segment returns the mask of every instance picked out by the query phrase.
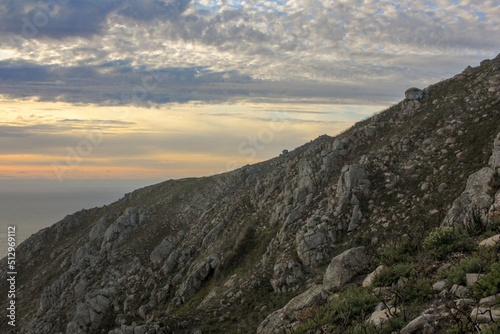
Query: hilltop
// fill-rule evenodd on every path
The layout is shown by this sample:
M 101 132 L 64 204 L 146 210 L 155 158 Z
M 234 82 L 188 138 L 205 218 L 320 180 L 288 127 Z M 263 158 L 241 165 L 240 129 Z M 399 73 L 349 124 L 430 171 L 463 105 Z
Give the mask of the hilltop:
M 211 177 L 172 180 L 134 191 L 111 205 L 77 212 L 29 238 L 18 247 L 17 333 L 204 333 L 436 333 L 499 332 L 500 264 L 499 260 L 500 204 L 500 56 L 424 89 L 421 99 L 406 99 L 334 137 L 324 135 L 274 159 Z M 8 294 L 5 258 L 1 264 L 0 295 Z M 8 317 L 0 319 L 0 331 L 9 332 Z

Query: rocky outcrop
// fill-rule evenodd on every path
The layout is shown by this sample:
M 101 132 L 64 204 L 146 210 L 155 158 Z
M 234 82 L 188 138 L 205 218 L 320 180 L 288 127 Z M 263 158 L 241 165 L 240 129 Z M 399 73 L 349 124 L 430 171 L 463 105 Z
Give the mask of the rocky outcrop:
M 210 256 L 210 257 L 203 262 L 203 263 L 196 266 L 186 280 L 183 281 L 176 293 L 177 298 L 178 296 L 177 302 L 181 304 L 186 303 L 190 299 L 197 293 L 201 286 L 203 282 L 207 280 L 214 272 L 220 262 L 219 258 L 216 256 Z
M 286 333 L 293 329 L 294 325 L 293 323 L 297 321 L 297 312 L 308 308 L 312 306 L 318 306 L 326 302 L 327 294 L 324 290 L 324 286 L 320 285 L 315 285 L 310 288 L 287 303 L 284 308 L 278 310 L 272 313 L 262 322 L 257 330 L 258 334 Z
M 126 209 L 123 215 L 121 216 L 107 228 L 105 232 L 104 232 L 101 250 L 111 251 L 115 249 L 129 238 L 132 233 L 142 224 L 143 224 L 147 217 L 147 211 L 131 207 Z
M 464 192 L 454 202 L 452 207 L 448 212 L 443 224 L 446 225 L 461 225 L 468 224 L 473 219 L 473 215 L 477 212 L 484 221 L 486 219 L 485 214 L 493 202 L 491 195 L 491 190 L 490 183 L 495 173 L 490 167 L 486 167 L 471 175 L 468 180 Z
M 347 208 L 351 208 L 347 215 L 347 220 L 341 224 L 341 228 L 349 231 L 353 231 L 360 225 L 363 215 L 360 208 L 360 201 L 368 198 L 369 192 L 370 182 L 367 177 L 368 175 L 364 165 L 360 164 L 353 165 L 347 165 L 343 167 L 337 185 L 337 196 L 338 202 L 334 212 L 337 217 L 342 215 L 343 211 Z
M 454 201 L 443 222 L 443 225 L 457 225 L 465 226 L 475 219 L 481 219 L 485 225 L 489 219 L 488 214 L 496 211 L 500 208 L 497 196 L 491 186 L 494 178 L 498 176 L 497 171 L 500 166 L 500 132 L 494 142 L 493 152 L 489 160 L 489 166 L 485 167 L 469 176 L 465 189 L 459 197 Z
M 324 263 L 331 252 L 336 240 L 336 234 L 332 223 L 332 219 L 326 216 L 320 217 L 315 215 L 308 220 L 306 225 L 302 229 L 298 231 L 296 236 L 297 254 L 304 265 L 310 268 L 315 268 Z
M 177 238 L 172 236 L 167 236 L 153 251 L 150 255 L 150 259 L 153 264 L 157 265 L 161 263 L 170 256 L 170 255 L 175 248 L 177 244 Z

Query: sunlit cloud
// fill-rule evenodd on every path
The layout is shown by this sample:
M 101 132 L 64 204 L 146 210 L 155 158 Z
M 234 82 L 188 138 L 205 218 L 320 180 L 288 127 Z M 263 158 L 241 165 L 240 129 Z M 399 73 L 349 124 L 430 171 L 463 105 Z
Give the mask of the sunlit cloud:
M 0 139 L 1 177 L 54 177 L 53 163 L 63 169 L 65 178 L 106 177 L 127 178 L 202 175 L 273 157 L 286 148 L 291 149 L 324 133 L 332 135 L 400 100 L 408 86 L 425 87 L 499 53 L 500 5 L 498 1 L 476 1 L 420 0 L 395 2 L 386 0 L 294 0 L 272 1 L 237 0 L 56 0 L 48 2 L 7 0 L 0 4 Z M 254 141 L 267 132 L 276 119 L 287 124 L 282 130 L 272 132 L 273 139 L 264 145 Z M 86 154 L 71 165 L 65 160 L 78 148 Z

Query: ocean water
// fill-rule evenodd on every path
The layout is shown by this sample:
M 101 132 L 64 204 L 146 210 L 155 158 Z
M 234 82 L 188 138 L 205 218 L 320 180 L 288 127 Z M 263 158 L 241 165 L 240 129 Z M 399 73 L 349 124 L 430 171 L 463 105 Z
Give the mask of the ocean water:
M 17 183 L 11 181 L 7 182 L 1 181 L 0 187 L 0 259 L 7 255 L 7 232 L 8 226 L 16 226 L 16 241 L 17 245 L 36 232 L 57 222 L 67 215 L 83 209 L 98 207 L 109 204 L 121 198 L 125 194 L 141 187 L 154 183 L 145 181 L 111 182 L 67 182 L 61 185 L 57 181 L 51 182 L 23 182 Z

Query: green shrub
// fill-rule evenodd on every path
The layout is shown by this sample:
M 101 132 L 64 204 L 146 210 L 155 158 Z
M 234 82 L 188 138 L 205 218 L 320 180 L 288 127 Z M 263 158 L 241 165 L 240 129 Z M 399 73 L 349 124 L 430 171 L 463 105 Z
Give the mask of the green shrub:
M 493 264 L 492 263 L 489 273 L 483 276 L 479 279 L 478 284 L 474 284 L 474 294 L 476 298 L 480 298 L 490 296 L 496 294 L 500 292 L 500 262 L 497 262 Z
M 363 323 L 378 303 L 378 299 L 362 287 L 352 285 L 340 293 L 338 297 L 328 304 L 313 310 L 311 309 L 307 310 L 299 317 L 302 322 L 296 329 L 294 333 L 297 334 L 307 333 L 312 330 L 315 330 L 327 326 L 328 328 L 335 329 L 334 333 L 352 332 L 354 326 Z
M 495 324 L 485 325 L 485 326 L 481 328 L 481 333 L 484 334 L 493 334 L 500 333 L 500 324 L 498 323 L 493 323 Z
M 453 227 L 438 227 L 427 236 L 423 242 L 423 248 L 428 251 L 433 255 L 439 258 L 443 258 L 447 256 L 450 252 L 470 250 L 471 246 L 462 234 L 452 228 Z
M 395 283 L 402 277 L 407 278 L 414 275 L 416 272 L 415 264 L 411 263 L 399 263 L 389 267 L 385 268 L 379 273 L 374 277 L 373 284 L 375 287 L 389 286 Z
M 234 242 L 234 246 L 232 248 L 225 252 L 223 257 L 224 261 L 217 269 L 215 273 L 216 279 L 220 279 L 231 272 L 233 270 L 240 264 L 242 263 L 244 258 L 254 249 L 258 241 L 256 231 L 253 226 L 248 225 L 239 234 Z
M 444 269 L 439 270 L 436 276 L 440 279 L 446 279 L 450 285 L 457 284 L 461 285 L 465 285 L 466 281 L 466 273 L 476 273 L 484 271 L 484 264 L 481 258 L 476 254 L 472 256 L 462 260 L 457 264 L 451 267 Z
M 396 244 L 388 244 L 378 249 L 378 257 L 381 263 L 387 266 L 391 266 L 396 263 L 403 262 L 409 262 L 411 257 L 410 254 L 411 250 L 409 244 L 405 243 L 398 243 Z
M 405 300 L 409 301 L 412 303 L 419 303 L 427 300 L 432 293 L 432 288 L 430 284 L 426 280 L 422 279 L 418 279 L 415 281 L 411 281 L 404 287 L 403 291 Z

